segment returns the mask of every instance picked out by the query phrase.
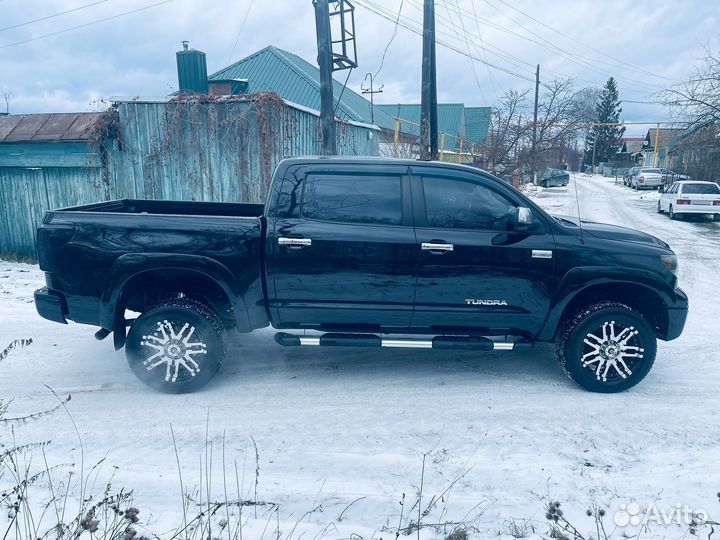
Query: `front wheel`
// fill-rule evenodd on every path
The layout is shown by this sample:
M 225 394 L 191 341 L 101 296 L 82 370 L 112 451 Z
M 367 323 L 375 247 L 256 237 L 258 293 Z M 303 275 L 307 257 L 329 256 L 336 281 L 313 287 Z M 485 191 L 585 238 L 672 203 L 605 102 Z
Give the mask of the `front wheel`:
M 656 338 L 652 327 L 641 313 L 623 304 L 615 302 L 602 302 L 583 309 L 567 320 L 560 332 L 556 345 L 558 359 L 567 375 L 575 382 L 589 391 L 604 393 L 613 393 L 623 391 L 636 385 L 647 375 L 653 365 L 656 353 Z
M 182 393 L 194 391 L 209 382 L 218 372 L 225 355 L 223 329 L 217 316 L 204 304 L 186 298 L 170 299 L 146 311 L 135 321 L 129 332 L 126 344 L 126 356 L 132 371 L 147 386 L 166 393 Z

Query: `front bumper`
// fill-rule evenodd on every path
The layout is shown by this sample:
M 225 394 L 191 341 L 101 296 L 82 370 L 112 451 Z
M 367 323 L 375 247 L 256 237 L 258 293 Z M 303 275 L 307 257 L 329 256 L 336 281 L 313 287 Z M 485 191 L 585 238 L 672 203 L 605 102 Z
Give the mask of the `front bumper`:
M 669 341 L 677 338 L 681 335 L 684 328 L 688 312 L 688 298 L 682 289 L 678 288 L 675 290 L 676 296 L 676 301 L 675 306 L 668 308 L 668 321 L 667 330 L 662 338 L 667 341 Z
M 67 308 L 66 302 L 64 296 L 58 292 L 44 287 L 35 291 L 34 296 L 36 309 L 39 315 L 44 318 L 51 321 L 60 323 L 67 324 L 66 318 Z

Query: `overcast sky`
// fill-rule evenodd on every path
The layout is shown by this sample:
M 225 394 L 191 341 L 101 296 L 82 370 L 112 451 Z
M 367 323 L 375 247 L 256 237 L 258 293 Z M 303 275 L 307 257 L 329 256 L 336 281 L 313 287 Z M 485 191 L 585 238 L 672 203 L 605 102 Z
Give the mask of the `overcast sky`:
M 315 63 L 315 28 L 311 0 L 170 0 L 143 10 L 161 0 L 0 0 L 0 94 L 10 93 L 10 113 L 96 110 L 95 100 L 112 96 L 162 96 L 178 89 L 174 55 L 182 40 L 189 40 L 192 47 L 205 51 L 211 73 L 272 43 Z M 610 74 L 618 78 L 625 120 L 651 120 L 667 118 L 663 106 L 630 101 L 653 101 L 652 93 L 689 75 L 709 44 L 716 51 L 720 18 L 717 0 L 437 0 L 438 39 L 456 50 L 437 44 L 439 101 L 464 103 L 469 106 L 494 105 L 506 90 L 533 87 L 534 65 L 540 63 L 542 80 L 574 75 L 578 86 L 601 86 Z M 401 25 L 417 26 L 422 21 L 421 0 L 403 0 L 401 24 L 390 46 L 375 84 L 384 84 L 384 92 L 376 96 L 377 102 L 420 102 L 421 37 Z M 402 0 L 357 0 L 356 19 L 359 68 L 351 74 L 349 86 L 358 92 L 365 73 L 377 71 L 396 24 L 366 8 L 379 5 L 391 19 L 396 17 Z M 24 23 L 70 10 L 75 11 L 29 24 Z M 139 11 L 94 24 L 98 20 L 113 17 L 135 10 Z M 342 71 L 335 76 L 342 81 L 347 75 Z M 478 58 L 474 62 L 459 52 Z

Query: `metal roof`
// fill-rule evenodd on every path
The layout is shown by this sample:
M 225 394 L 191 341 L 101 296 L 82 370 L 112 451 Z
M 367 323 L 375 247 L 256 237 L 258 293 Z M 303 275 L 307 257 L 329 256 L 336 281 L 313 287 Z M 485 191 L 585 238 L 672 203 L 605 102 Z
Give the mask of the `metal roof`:
M 60 141 L 69 142 L 86 141 L 90 139 L 93 125 L 103 113 L 44 113 L 42 114 L 12 115 L 0 116 L 0 142 L 51 142 Z
M 487 137 L 490 124 L 492 107 L 465 107 L 465 125 L 466 139 L 471 142 L 478 144 L 484 141 Z
M 464 104 L 460 103 L 438 104 L 438 132 L 449 135 L 445 140 L 444 149 L 460 147 L 459 139 L 466 139 L 466 120 Z M 408 122 L 402 124 L 401 132 L 420 135 L 421 104 L 380 104 L 375 106 L 376 112 L 380 110 L 393 117 L 398 117 Z
M 269 46 L 209 76 L 210 81 L 234 79 L 248 79 L 248 93 L 274 92 L 289 101 L 317 111 L 320 107 L 320 75 L 319 68 L 296 55 L 273 46 Z M 342 94 L 337 110 L 337 115 L 346 119 L 371 124 L 370 102 L 349 88 L 343 89 L 343 84 L 333 79 L 333 91 L 336 102 Z M 394 130 L 394 121 L 392 117 L 381 111 L 375 106 L 375 124 L 384 129 Z

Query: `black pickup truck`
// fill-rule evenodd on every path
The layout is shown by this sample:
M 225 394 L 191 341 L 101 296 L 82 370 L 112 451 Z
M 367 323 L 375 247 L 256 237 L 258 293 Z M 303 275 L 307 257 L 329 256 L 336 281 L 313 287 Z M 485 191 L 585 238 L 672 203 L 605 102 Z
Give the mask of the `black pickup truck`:
M 100 327 L 97 339 L 113 334 L 115 349 L 125 346 L 130 367 L 145 384 L 166 392 L 188 392 L 208 382 L 218 371 L 225 355 L 225 333 L 231 329 L 243 333 L 273 325 L 279 345 L 394 347 L 475 350 L 523 350 L 538 342 L 555 342 L 560 364 L 574 381 L 591 391 L 617 392 L 635 385 L 646 376 L 656 357 L 656 338 L 669 341 L 681 335 L 688 309 L 687 297 L 676 283 L 677 258 L 664 241 L 631 229 L 551 216 L 508 184 L 478 169 L 445 163 L 369 158 L 295 158 L 282 161 L 274 174 L 265 205 L 137 200 L 119 200 L 48 212 L 38 232 L 39 261 L 48 285 L 34 293 L 39 315 L 62 324 L 68 320 Z

